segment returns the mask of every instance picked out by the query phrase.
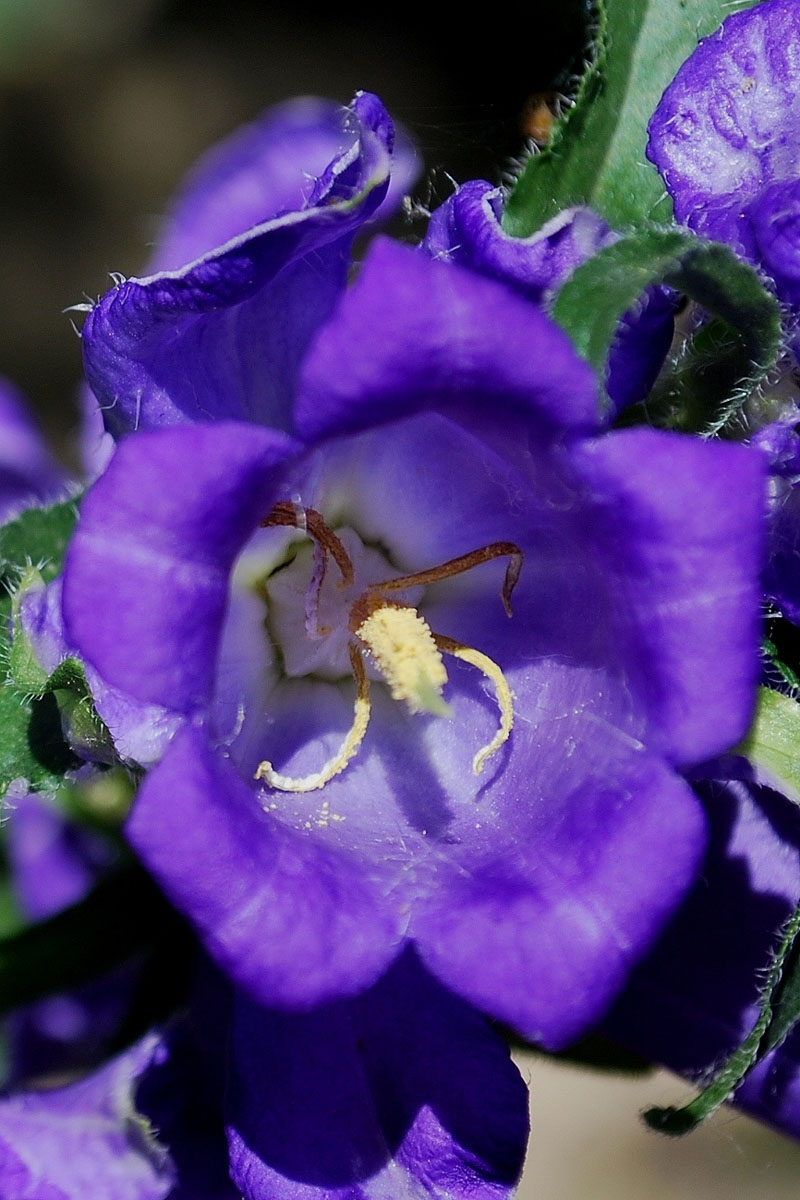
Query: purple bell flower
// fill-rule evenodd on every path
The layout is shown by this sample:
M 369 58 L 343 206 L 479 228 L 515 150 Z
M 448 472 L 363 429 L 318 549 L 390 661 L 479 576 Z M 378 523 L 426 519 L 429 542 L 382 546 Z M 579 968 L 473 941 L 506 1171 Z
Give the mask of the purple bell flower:
M 85 501 L 63 580 L 67 637 L 107 685 L 177 715 L 183 726 L 141 788 L 126 830 L 134 847 L 228 975 L 261 1005 L 298 1012 L 356 995 L 377 982 L 410 942 L 433 976 L 472 1004 L 552 1047 L 566 1043 L 604 1011 L 690 884 L 705 842 L 703 813 L 679 771 L 729 747 L 747 728 L 755 683 L 762 498 L 760 457 L 740 447 L 639 430 L 603 434 L 593 376 L 537 306 L 495 280 L 381 241 L 308 349 L 301 329 L 298 381 L 253 411 L 260 424 L 189 422 L 128 438 Z M 258 374 L 249 346 L 222 337 L 224 325 L 206 328 L 203 361 L 226 362 L 213 410 L 242 416 L 239 400 Z M 137 285 L 138 319 L 158 363 L 162 398 L 188 394 L 204 367 L 185 355 L 180 333 L 156 344 L 148 285 Z M 107 322 L 107 342 L 124 348 L 129 303 L 120 288 L 98 307 L 90 338 Z M 141 357 L 109 364 L 108 389 L 142 365 Z M 143 382 L 143 410 L 173 420 L 153 391 Z M 217 279 L 220 306 L 230 298 L 231 281 Z M 121 342 L 108 332 L 120 312 Z
M 471 1007 L 442 989 L 409 953 L 373 988 L 355 1000 L 339 1002 L 302 1015 L 261 1009 L 243 996 L 214 995 L 210 1004 L 207 985 L 197 991 L 188 1013 L 160 1036 L 151 1035 L 92 1076 L 54 1091 L 20 1093 L 0 1100 L 0 1194 L 26 1200 L 200 1200 L 379 1200 L 388 1195 L 422 1194 L 480 1200 L 509 1200 L 521 1170 L 528 1132 L 526 1089 L 500 1036 Z M 463 1067 L 463 1078 L 454 1080 L 453 1061 Z
M 122 281 L 89 311 L 83 330 L 86 377 L 101 409 L 106 429 L 118 437 L 132 430 L 224 417 L 280 423 L 307 345 L 345 287 L 353 240 L 367 222 L 395 206 L 418 170 L 412 149 L 402 137 L 396 156 L 394 125 L 377 97 L 361 92 L 348 110 L 323 101 L 305 100 L 282 106 L 225 142 L 202 161 L 177 197 L 147 277 Z M 90 457 L 107 458 L 97 431 L 88 437 Z
M 677 219 L 701 235 L 730 245 L 743 257 L 757 265 L 773 280 L 778 297 L 795 310 L 800 306 L 800 75 L 800 25 L 795 0 L 768 0 L 728 17 L 717 32 L 702 40 L 666 90 L 652 118 L 647 153 L 660 172 L 673 201 Z
M 591 208 L 579 207 L 564 210 L 529 238 L 514 238 L 505 233 L 501 225 L 503 192 L 484 181 L 471 181 L 460 186 L 450 198 L 433 213 L 422 247 L 434 258 L 458 263 L 503 282 L 546 308 L 577 267 L 604 248 L 614 244 L 619 236 Z M 635 309 L 624 315 L 608 358 L 606 387 L 615 413 L 647 396 L 669 350 L 674 330 L 675 294 L 668 288 L 653 288 L 644 293 Z

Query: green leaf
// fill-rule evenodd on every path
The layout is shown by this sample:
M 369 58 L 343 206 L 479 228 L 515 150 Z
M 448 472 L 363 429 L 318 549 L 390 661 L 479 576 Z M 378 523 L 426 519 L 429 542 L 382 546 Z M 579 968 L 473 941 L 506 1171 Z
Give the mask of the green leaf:
M 661 423 L 698 432 L 717 432 L 776 360 L 781 344 L 780 308 L 775 298 L 764 289 L 756 272 L 724 246 L 699 239 L 688 232 L 654 227 L 629 235 L 595 255 L 577 269 L 557 295 L 551 315 L 569 335 L 579 353 L 589 361 L 602 379 L 621 317 L 632 308 L 647 288 L 665 283 L 687 295 L 716 317 L 711 337 L 724 333 L 730 352 L 723 396 L 706 387 L 699 399 L 679 386 L 679 380 L 665 386 L 665 417 Z M 704 347 L 709 339 L 708 326 L 703 326 L 696 336 Z M 715 360 L 718 375 L 721 370 L 718 356 Z
M 800 696 L 800 679 L 794 670 L 782 660 L 781 655 L 774 641 L 766 637 L 763 642 L 763 649 L 771 667 L 777 676 L 789 690 L 793 698 Z M 772 623 L 774 628 L 777 620 L 782 620 L 782 618 L 775 618 Z M 794 628 L 789 624 L 790 629 Z
M 54 790 L 67 770 L 76 765 L 76 760 L 64 741 L 57 699 L 52 693 L 36 700 L 31 693 L 40 689 L 42 681 L 28 647 L 22 643 L 12 650 L 11 639 L 15 615 L 14 592 L 25 578 L 30 584 L 33 574 L 42 585 L 55 578 L 61 568 L 66 547 L 77 517 L 77 502 L 73 500 L 48 508 L 30 510 L 0 529 L 0 662 L 21 679 L 21 688 L 10 678 L 0 683 L 0 797 L 14 779 L 25 779 L 33 790 Z
M 78 509 L 77 500 L 73 499 L 47 508 L 31 509 L 0 529 L 0 581 L 9 589 L 15 585 L 25 568 L 32 565 L 38 566 L 46 583 L 52 580 L 60 571 L 66 547 L 75 525 Z
M 785 1038 L 800 1016 L 800 971 L 797 964 L 796 954 L 800 932 L 800 904 L 779 934 L 780 941 L 767 973 L 759 1004 L 759 1015 L 750 1033 L 716 1073 L 711 1081 L 693 1101 L 678 1109 L 670 1107 L 653 1107 L 642 1115 L 651 1128 L 669 1135 L 681 1135 L 690 1131 L 710 1116 L 731 1097 L 750 1069 Z
M 578 89 L 575 104 L 555 127 L 549 146 L 528 160 L 509 198 L 503 224 L 509 235 L 527 237 L 565 207 L 584 204 L 594 207 L 618 230 L 648 220 L 669 221 L 672 209 L 659 174 L 646 158 L 647 125 L 666 87 L 695 48 L 699 38 L 712 32 L 733 12 L 752 7 L 753 0 L 598 0 L 590 61 Z
M 800 801 L 800 705 L 793 699 L 769 688 L 760 688 L 755 718 L 747 735 L 734 752 L 747 758 L 774 787 Z

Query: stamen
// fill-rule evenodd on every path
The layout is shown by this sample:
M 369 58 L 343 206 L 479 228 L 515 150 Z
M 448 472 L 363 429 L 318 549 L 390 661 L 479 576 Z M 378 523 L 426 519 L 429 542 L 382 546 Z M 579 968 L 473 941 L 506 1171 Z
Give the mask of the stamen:
M 331 627 L 319 624 L 319 604 L 322 586 L 327 572 L 327 553 L 318 542 L 313 541 L 313 564 L 311 577 L 304 600 L 304 627 L 308 636 L 317 641 L 331 633 Z
M 441 691 L 447 680 L 447 673 L 429 626 L 415 609 L 405 606 L 383 603 L 372 611 L 355 629 L 356 637 L 365 645 L 388 684 L 393 699 L 403 701 L 412 713 L 426 711 L 438 716 L 452 716 L 451 710 L 441 696 Z
M 350 662 L 357 685 L 353 723 L 338 752 L 318 772 L 304 777 L 289 777 L 276 772 L 269 761 L 261 762 L 254 776 L 276 789 L 292 792 L 309 792 L 320 788 L 347 767 L 362 743 L 370 717 L 370 686 L 361 652 L 369 653 L 386 681 L 393 699 L 403 701 L 412 713 L 424 711 L 440 716 L 453 716 L 441 694 L 448 677 L 441 655 L 445 652 L 477 668 L 493 683 L 500 712 L 500 726 L 494 738 L 473 757 L 473 772 L 480 774 L 487 760 L 507 742 L 514 724 L 513 696 L 500 666 L 480 651 L 433 632 L 413 606 L 388 600 L 384 594 L 440 582 L 498 557 L 509 557 L 500 597 L 509 618 L 512 614 L 511 595 L 519 579 L 524 555 L 514 542 L 495 542 L 426 570 L 369 584 L 349 609 L 348 629 L 354 640 L 349 645 Z M 290 526 L 307 534 L 313 542 L 314 560 L 304 606 L 306 634 L 318 639 L 332 631 L 319 623 L 319 607 L 322 587 L 326 576 L 328 554 L 335 560 L 341 575 L 340 588 L 354 585 L 355 571 L 348 551 L 318 511 L 280 500 L 262 522 L 262 526 Z
M 322 515 L 312 508 L 303 508 L 290 501 L 279 501 L 261 522 L 261 527 L 287 526 L 299 529 L 308 534 L 327 553 L 333 557 L 341 573 L 343 586 L 351 586 L 354 580 L 354 568 L 349 555 L 344 545 L 329 526 Z
M 264 780 L 269 786 L 282 791 L 301 793 L 320 789 L 334 777 L 345 769 L 356 754 L 365 735 L 371 714 L 370 687 L 362 656 L 357 647 L 351 645 L 349 649 L 352 669 L 357 685 L 353 722 L 339 750 L 322 768 L 319 772 L 302 777 L 291 777 L 276 772 L 269 761 L 261 762 L 253 778 Z
M 330 627 L 319 625 L 319 606 L 321 591 L 327 571 L 327 559 L 329 554 L 334 558 L 342 576 L 340 587 L 351 586 L 354 580 L 354 569 L 348 551 L 318 511 L 300 506 L 291 501 L 279 501 L 261 523 L 261 527 L 286 526 L 296 528 L 309 536 L 313 543 L 313 563 L 312 574 L 304 601 L 304 625 L 307 635 L 317 641 L 331 633 Z
M 501 593 L 502 602 L 509 618 L 513 615 L 510 601 L 511 595 L 519 579 L 523 560 L 523 553 L 516 544 L 508 542 L 495 542 L 450 560 L 435 567 L 411 574 L 371 584 L 369 590 L 375 592 L 404 590 L 409 587 L 434 583 L 465 572 L 494 558 L 508 556 L 509 560 Z
M 494 685 L 501 716 L 500 727 L 494 738 L 476 754 L 473 760 L 473 770 L 476 775 L 480 774 L 488 758 L 498 751 L 508 739 L 513 726 L 514 719 L 512 695 L 507 681 L 500 667 L 486 655 L 475 649 L 442 635 L 434 634 L 433 638 L 439 650 L 477 667 Z

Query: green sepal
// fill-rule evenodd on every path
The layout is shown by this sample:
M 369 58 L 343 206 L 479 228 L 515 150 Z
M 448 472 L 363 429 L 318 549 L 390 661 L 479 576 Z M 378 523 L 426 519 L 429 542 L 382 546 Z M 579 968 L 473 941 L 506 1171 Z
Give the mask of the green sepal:
M 52 581 L 60 571 L 66 547 L 77 517 L 77 500 L 72 500 L 46 508 L 28 510 L 0 529 L 0 587 L 5 594 L 0 594 L 0 659 L 7 677 L 0 685 L 0 798 L 13 780 L 24 779 L 32 790 L 55 791 L 65 772 L 76 765 L 77 761 L 64 740 L 56 695 L 46 692 L 46 683 L 30 646 L 23 637 L 14 648 L 14 630 L 20 631 L 17 616 L 21 587 L 43 586 Z
M 765 637 L 763 643 L 763 649 L 770 666 L 782 683 L 790 690 L 790 694 L 796 698 L 800 695 L 800 678 L 792 668 L 782 660 L 779 650 L 772 638 Z
M 37 567 L 29 566 L 23 572 L 18 585 L 11 597 L 11 642 L 8 654 L 8 673 L 10 681 L 23 693 L 33 695 L 42 695 L 46 689 L 47 674 L 40 664 L 30 641 L 25 634 L 19 616 L 21 601 L 27 592 L 44 588 L 44 579 Z
M 110 732 L 98 714 L 86 679 L 83 664 L 75 657 L 62 660 L 47 681 L 45 691 L 55 696 L 71 745 L 77 748 L 81 755 L 91 761 L 111 764 L 118 760 Z
M 0 582 L 10 591 L 15 586 L 26 567 L 37 566 L 45 582 L 50 582 L 60 571 L 67 544 L 74 529 L 78 512 L 78 500 L 76 498 L 52 506 L 27 510 L 14 520 L 0 528 Z
M 12 781 L 23 779 L 32 791 L 55 791 L 67 771 L 80 764 L 66 743 L 63 734 L 60 714 L 55 696 L 50 694 L 39 699 L 23 695 L 10 685 L 0 686 L 0 797 L 4 796 Z
M 755 717 L 746 737 L 732 752 L 746 758 L 756 769 L 764 781 L 796 801 L 800 803 L 800 702 L 777 691 L 763 687 L 759 689 Z
M 511 236 L 528 237 L 558 212 L 574 205 L 588 205 L 596 209 L 614 228 L 625 229 L 647 220 L 670 221 L 673 207 L 656 168 L 646 159 L 647 125 L 665 89 L 702 37 L 714 31 L 730 13 L 753 7 L 753 0 L 595 0 L 592 45 L 574 103 L 556 124 L 547 148 L 528 159 L 508 200 L 502 225 Z
M 800 941 L 800 904 L 779 933 L 779 944 L 769 966 L 759 1000 L 759 1015 L 750 1033 L 716 1072 L 710 1082 L 694 1100 L 681 1108 L 654 1107 L 644 1112 L 643 1119 L 653 1129 L 668 1135 L 677 1136 L 690 1132 L 715 1112 L 723 1103 L 731 1098 L 748 1073 L 767 1054 L 782 1042 L 800 1018 L 800 965 L 796 954 Z
M 721 394 L 706 385 L 700 400 L 682 385 L 684 365 L 679 361 L 660 384 L 662 419 L 655 421 L 656 400 L 646 402 L 650 422 L 708 434 L 719 431 L 776 361 L 782 343 L 780 304 L 763 286 L 756 272 L 721 244 L 704 241 L 685 231 L 653 227 L 628 235 L 582 264 L 558 292 L 551 316 L 567 332 L 576 348 L 604 381 L 609 354 L 622 317 L 632 309 L 647 289 L 663 283 L 687 295 L 715 318 L 696 333 L 693 344 L 707 353 L 710 324 L 713 338 L 724 337 L 727 343 L 726 371 L 721 368 L 719 355 L 715 360 L 717 375 L 725 381 Z

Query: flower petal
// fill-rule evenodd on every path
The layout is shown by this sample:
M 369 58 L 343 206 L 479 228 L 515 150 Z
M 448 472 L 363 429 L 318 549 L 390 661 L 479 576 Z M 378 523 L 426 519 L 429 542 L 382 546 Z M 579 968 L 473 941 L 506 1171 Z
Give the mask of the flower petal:
M 255 793 L 228 762 L 213 750 L 200 732 L 188 727 L 177 736 L 161 763 L 145 779 L 126 827 L 130 841 L 170 898 L 197 925 L 207 949 L 228 974 L 263 1004 L 305 1008 L 337 995 L 350 994 L 371 983 L 397 953 L 405 917 L 386 899 L 358 859 L 332 850 L 271 818 L 260 807 Z
M 488 817 L 476 807 L 476 833 L 451 855 L 452 870 L 440 863 L 436 888 L 415 913 L 411 928 L 424 962 L 440 980 L 479 1007 L 515 1027 L 527 1037 L 555 1049 L 568 1043 L 603 1013 L 692 881 L 704 840 L 702 815 L 688 787 L 648 754 L 626 747 L 624 739 L 590 720 L 565 724 L 581 738 L 582 768 L 576 776 L 569 758 L 542 757 L 534 740 L 509 762 L 500 787 L 507 837 L 494 841 L 478 830 Z
M 295 427 L 303 438 L 347 432 L 429 407 L 457 408 L 461 418 L 468 421 L 471 409 L 493 414 L 499 404 L 531 418 L 538 426 L 588 432 L 597 428 L 600 420 L 596 385 L 590 366 L 576 356 L 566 335 L 533 305 L 500 284 L 456 266 L 432 261 L 412 249 L 380 238 L 373 245 L 357 282 L 345 295 L 331 320 L 322 328 L 304 365 L 295 412 Z
M 579 266 L 603 248 L 614 243 L 618 237 L 595 212 L 585 206 L 565 210 L 528 238 L 514 238 L 505 233 L 501 224 L 503 191 L 481 181 L 466 182 L 432 215 L 423 247 L 436 259 L 458 263 L 506 283 L 536 303 L 545 307 Z M 608 360 L 607 390 L 616 411 L 642 399 L 650 390 L 672 341 L 674 296 L 668 289 L 654 288 L 645 293 L 636 308 L 624 317 Z
M 63 1089 L 18 1094 L 0 1101 L 0 1193 L 18 1200 L 120 1200 L 163 1200 L 171 1194 L 174 1180 L 169 1158 L 137 1113 L 132 1100 L 137 1082 L 160 1052 L 157 1040 L 151 1036 L 93 1075 Z
M 741 1042 L 755 1022 L 762 975 L 776 946 L 776 935 L 800 898 L 800 816 L 796 806 L 772 791 L 739 782 L 702 784 L 712 836 L 699 881 L 651 955 L 638 967 L 605 1024 L 609 1033 L 633 1049 L 680 1072 L 701 1080 Z M 734 1102 L 795 1136 L 800 1136 L 800 1030 L 796 1029 L 782 1046 L 770 1053 L 737 1090 Z
M 106 427 L 118 436 L 133 429 L 222 418 L 245 419 L 283 427 L 297 368 L 313 332 L 329 313 L 344 284 L 350 245 L 359 227 L 372 215 L 387 191 L 392 127 L 386 112 L 375 98 L 362 92 L 345 115 L 338 154 L 318 178 L 305 208 L 262 222 L 181 269 L 119 283 L 88 314 L 83 331 L 86 375 L 105 415 Z
M 67 639 L 110 684 L 119 686 L 136 699 L 187 713 L 204 704 L 211 694 L 215 674 L 217 646 L 227 602 L 228 574 L 239 549 L 272 502 L 273 470 L 294 448 L 288 438 L 257 427 L 220 423 L 201 427 L 156 431 L 127 440 L 120 446 L 108 469 L 87 495 L 66 562 L 63 601 Z
M 522 1166 L 527 1133 L 527 1093 L 502 1041 L 474 1010 L 437 984 L 408 951 L 377 984 L 357 999 L 337 1002 L 304 1015 L 275 1013 L 241 1002 L 235 1020 L 233 1053 L 234 1073 L 229 1085 L 231 1172 L 247 1200 L 378 1200 L 388 1196 L 432 1196 L 492 1200 L 510 1197 Z
M 678 764 L 696 763 L 727 749 L 745 733 L 751 715 L 760 668 L 757 653 L 760 604 L 758 577 L 762 560 L 765 526 L 764 465 L 762 457 L 746 448 L 641 429 L 618 432 L 575 448 L 571 458 L 596 498 L 590 535 L 595 546 L 601 547 L 618 588 L 618 639 L 629 671 L 628 684 L 649 716 L 648 744 Z M 625 655 L 624 644 L 632 633 L 639 651 Z
M 423 246 L 431 257 L 461 264 L 514 286 L 530 299 L 542 304 L 549 300 L 577 267 L 605 246 L 613 243 L 617 237 L 598 214 L 586 207 L 566 209 L 527 239 L 512 237 L 504 232 L 501 223 L 503 191 L 481 180 L 466 182 L 432 214 Z
M 168 213 L 148 273 L 175 271 L 266 221 L 307 208 L 320 176 L 357 134 L 356 128 L 346 122 L 347 111 L 334 102 L 307 95 L 270 108 L 254 122 L 243 127 L 206 153 L 187 176 Z
M 800 152 L 800 31 L 795 0 L 770 0 L 728 17 L 718 31 L 702 41 L 665 92 L 651 121 L 647 154 L 659 170 L 674 201 L 676 217 L 700 234 L 732 245 L 749 258 L 757 257 L 742 209 L 767 183 L 796 178 Z

